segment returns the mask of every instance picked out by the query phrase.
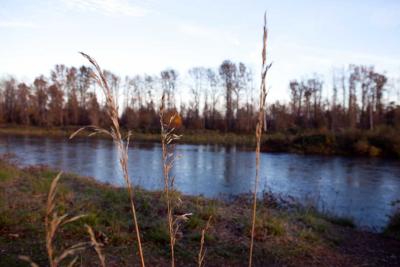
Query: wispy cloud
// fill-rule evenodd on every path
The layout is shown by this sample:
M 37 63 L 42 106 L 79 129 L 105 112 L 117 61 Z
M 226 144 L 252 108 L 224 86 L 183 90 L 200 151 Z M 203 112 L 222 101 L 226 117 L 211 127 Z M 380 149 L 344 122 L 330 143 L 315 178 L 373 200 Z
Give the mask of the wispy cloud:
M 116 16 L 121 15 L 125 16 L 140 17 L 145 16 L 149 11 L 148 9 L 141 7 L 126 0 L 62 0 L 68 7 L 75 9 L 79 9 L 85 11 L 90 11 L 99 12 L 105 15 L 110 16 Z
M 35 28 L 39 28 L 39 25 L 33 22 L 28 21 L 16 20 L 0 20 L 0 28 L 27 28 L 31 29 Z

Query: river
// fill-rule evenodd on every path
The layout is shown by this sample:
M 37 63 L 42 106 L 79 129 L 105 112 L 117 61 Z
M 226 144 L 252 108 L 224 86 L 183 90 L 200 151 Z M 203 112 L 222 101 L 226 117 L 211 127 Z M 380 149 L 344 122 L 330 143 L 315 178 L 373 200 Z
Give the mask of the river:
M 282 153 L 278 154 L 261 153 L 260 191 L 269 191 L 284 196 L 291 196 L 303 203 L 313 203 L 323 210 L 338 215 L 352 218 L 359 227 L 379 230 L 385 226 L 393 209 L 391 202 L 400 198 L 400 162 L 390 159 L 303 155 Z M 235 146 L 205 145 L 183 145 L 176 145 L 176 154 L 179 155 L 173 171 L 176 188 L 186 194 L 216 197 L 250 192 L 253 187 L 255 172 L 255 155 L 253 151 Z M 91 176 L 99 181 L 116 185 L 124 185 L 118 162 L 118 154 L 111 140 L 92 138 L 81 138 L 70 140 L 63 138 L 0 136 L 0 153 L 14 153 L 22 165 L 44 164 L 81 175 Z M 134 184 L 150 190 L 162 188 L 161 145 L 156 143 L 137 143 L 131 145 L 129 152 L 129 171 Z

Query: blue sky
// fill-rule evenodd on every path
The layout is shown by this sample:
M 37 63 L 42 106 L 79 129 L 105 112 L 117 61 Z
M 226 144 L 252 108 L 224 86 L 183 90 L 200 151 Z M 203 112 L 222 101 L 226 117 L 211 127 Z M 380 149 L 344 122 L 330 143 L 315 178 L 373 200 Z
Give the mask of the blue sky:
M 167 67 L 174 67 L 184 76 L 187 69 L 196 66 L 216 67 L 225 59 L 245 62 L 258 74 L 260 61 L 262 19 L 264 10 L 268 11 L 268 23 L 270 34 L 268 56 L 274 63 L 269 75 L 270 100 L 287 99 L 289 79 L 307 77 L 316 73 L 322 75 L 329 84 L 333 67 L 342 67 L 351 63 L 375 65 L 378 71 L 385 71 L 391 77 L 400 77 L 400 0 L 330 1 L 274 1 L 204 0 L 200 1 L 134 0 L 64 0 L 42 1 L 0 0 L 0 77 L 9 74 L 30 82 L 37 74 L 47 74 L 56 63 L 79 66 L 87 63 L 76 51 L 83 51 L 95 57 L 103 67 L 123 76 L 139 73 L 156 73 Z

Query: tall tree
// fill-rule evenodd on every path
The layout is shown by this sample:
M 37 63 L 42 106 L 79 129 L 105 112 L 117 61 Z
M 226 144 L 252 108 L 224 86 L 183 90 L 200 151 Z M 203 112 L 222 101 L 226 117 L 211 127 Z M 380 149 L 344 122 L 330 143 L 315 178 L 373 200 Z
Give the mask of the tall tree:
M 175 98 L 175 94 L 177 82 L 178 72 L 172 69 L 167 69 L 163 71 L 162 71 L 160 75 L 161 75 L 161 87 L 165 96 L 166 105 L 167 109 L 171 110 L 176 108 Z
M 56 64 L 58 65 L 55 65 L 53 70 L 51 70 L 50 77 L 52 82 L 57 85 L 59 89 L 64 90 L 66 90 L 64 94 L 68 97 L 69 92 L 66 89 L 67 79 L 68 73 L 68 69 L 65 65 L 61 64 Z
M 226 60 L 220 65 L 219 72 L 222 81 L 225 88 L 225 97 L 226 101 L 225 110 L 225 117 L 227 130 L 230 131 L 234 129 L 234 111 L 233 94 L 236 89 L 237 83 L 236 85 L 237 79 L 237 69 L 235 64 L 228 60 Z
M 48 113 L 47 110 L 48 94 L 47 89 L 47 82 L 44 76 L 40 76 L 34 80 L 35 95 L 36 103 L 35 108 L 36 106 L 36 121 L 37 125 L 42 126 L 48 126 L 48 122 L 47 117 Z
M 100 126 L 100 121 L 101 111 L 100 106 L 97 100 L 96 94 L 94 93 L 88 93 L 88 111 L 90 123 L 91 125 Z
M 3 107 L 5 121 L 8 123 L 15 123 L 16 121 L 15 111 L 16 101 L 16 81 L 14 78 L 10 78 L 4 82 L 4 91 L 3 95 L 4 99 L 4 109 Z
M 357 105 L 356 88 L 356 84 L 358 79 L 359 81 L 359 72 L 358 67 L 354 65 L 350 65 L 349 69 L 350 69 L 349 83 L 348 100 L 348 112 L 349 126 L 352 130 L 356 127 L 357 119 Z
M 81 66 L 77 75 L 77 88 L 79 96 L 79 102 L 80 108 L 84 110 L 85 109 L 87 93 L 90 87 L 92 81 L 91 77 L 91 73 L 92 71 L 89 67 Z
M 65 120 L 68 125 L 78 125 L 79 123 L 79 103 L 77 93 L 77 69 L 74 67 L 67 69 L 66 83 L 67 97 L 68 98 L 66 108 L 66 115 Z
M 16 104 L 15 111 L 17 117 L 16 121 L 18 124 L 25 125 L 29 125 L 30 123 L 30 105 L 31 107 L 30 99 L 30 89 L 25 83 L 21 83 L 18 85 L 17 96 L 17 100 Z
M 190 106 L 188 112 L 188 120 L 190 124 L 191 124 L 193 128 L 204 128 L 203 123 L 200 117 L 200 104 L 202 92 L 203 94 L 205 90 L 205 85 L 204 81 L 206 76 L 206 69 L 202 67 L 195 67 L 189 70 L 189 75 L 191 78 L 190 90 L 191 96 L 191 100 L 189 103 Z
M 216 128 L 216 117 L 218 112 L 217 107 L 220 95 L 219 90 L 218 83 L 219 85 L 219 77 L 216 72 L 212 69 L 208 68 L 206 72 L 207 79 L 208 83 L 208 90 L 210 97 L 210 102 L 211 100 L 210 107 L 210 118 L 210 123 L 209 127 L 212 128 Z
M 63 120 L 64 116 L 63 109 L 64 97 L 63 92 L 55 83 L 48 88 L 49 101 L 48 116 L 48 124 L 52 126 L 59 126 L 63 125 Z

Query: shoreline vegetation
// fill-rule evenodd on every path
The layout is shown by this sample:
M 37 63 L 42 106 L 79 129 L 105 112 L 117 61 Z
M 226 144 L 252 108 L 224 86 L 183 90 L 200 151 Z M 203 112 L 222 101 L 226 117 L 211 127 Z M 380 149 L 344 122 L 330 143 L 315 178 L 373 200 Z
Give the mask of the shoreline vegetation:
M 320 213 L 312 208 L 308 208 L 265 194 L 258 202 L 254 241 L 254 266 L 360 266 L 366 263 L 370 266 L 394 266 L 400 264 L 400 231 L 394 220 L 382 234 L 365 232 L 356 229 L 351 220 Z M 67 225 L 58 231 L 55 244 L 66 246 L 80 242 L 88 241 L 85 224 L 93 228 L 95 238 L 101 243 L 108 266 L 129 266 L 140 263 L 137 255 L 133 255 L 132 247 L 135 243 L 134 227 L 129 212 L 131 206 L 127 202 L 128 194 L 125 188 L 119 188 L 97 182 L 92 178 L 66 173 L 60 177 L 56 199 L 56 210 L 61 214 L 68 212 L 69 216 L 87 215 L 81 219 Z M 252 195 L 248 194 L 239 196 L 228 200 L 210 199 L 199 196 L 187 196 L 173 190 L 173 195 L 183 201 L 176 208 L 177 213 L 189 211 L 192 215 L 183 223 L 176 235 L 178 241 L 175 248 L 176 262 L 177 266 L 195 266 L 201 238 L 206 246 L 206 266 L 246 266 L 251 226 L 250 220 Z M 20 167 L 17 163 L 3 157 L 0 162 L 0 266 L 29 266 L 17 258 L 21 255 L 26 255 L 41 266 L 45 266 L 47 261 L 44 238 L 45 234 L 43 225 L 47 194 L 57 171 L 43 166 Z M 166 211 L 162 191 L 149 191 L 135 188 L 135 199 L 146 261 L 148 266 L 168 266 L 170 261 L 169 248 L 169 234 L 165 221 Z M 83 266 L 97 265 L 96 251 L 87 248 L 77 254 Z M 209 228 L 202 238 L 202 230 L 209 223 Z
M 373 157 L 383 157 L 400 159 L 400 138 L 395 129 L 382 127 L 371 131 L 352 130 L 348 130 L 336 133 L 325 130 L 311 130 L 295 133 L 271 133 L 263 134 L 261 141 L 261 152 L 281 152 L 305 154 L 330 155 L 356 156 Z M 254 134 L 241 134 L 208 130 L 187 130 L 176 143 L 195 144 L 206 144 L 237 145 L 253 149 L 256 141 Z M 12 125 L 0 125 L 0 135 L 28 136 L 41 137 L 68 137 L 80 127 L 24 127 Z M 148 142 L 160 142 L 160 133 L 132 132 L 132 140 Z M 87 137 L 90 133 L 89 129 L 79 132 L 78 137 Z M 98 134 L 95 138 L 110 138 L 107 136 Z M 126 130 L 122 129 L 125 134 Z

